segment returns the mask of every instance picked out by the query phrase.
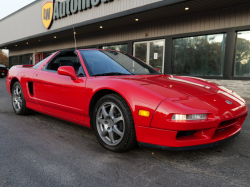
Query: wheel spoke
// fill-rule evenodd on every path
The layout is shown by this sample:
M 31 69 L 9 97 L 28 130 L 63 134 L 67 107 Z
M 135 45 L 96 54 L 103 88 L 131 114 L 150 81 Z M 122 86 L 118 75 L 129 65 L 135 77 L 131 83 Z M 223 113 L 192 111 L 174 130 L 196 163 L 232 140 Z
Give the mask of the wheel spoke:
M 19 96 L 19 90 L 17 86 L 16 89 L 16 95 Z
M 18 107 L 16 99 L 14 102 L 15 108 L 17 108 Z
M 123 121 L 123 119 L 121 115 L 120 117 L 116 118 L 113 119 L 114 124 L 116 124 L 120 121 Z
M 100 124 L 104 124 L 104 121 L 106 120 L 99 118 L 98 117 L 98 121 Z
M 121 137 L 123 134 L 118 128 L 116 124 L 113 129 L 113 133 L 114 132 Z
M 108 117 L 108 114 L 105 107 L 103 105 L 102 109 L 102 113 L 105 119 L 106 118 Z
M 19 102 L 17 102 L 18 109 L 22 108 L 21 107 Z
M 104 128 L 101 135 L 104 137 L 107 135 L 108 131 L 107 132 L 105 128 Z
M 114 136 L 113 132 L 111 131 L 107 133 L 109 133 L 109 136 L 111 143 L 115 143 Z
M 112 103 L 109 113 L 109 117 L 113 118 L 114 116 L 114 107 L 115 107 Z

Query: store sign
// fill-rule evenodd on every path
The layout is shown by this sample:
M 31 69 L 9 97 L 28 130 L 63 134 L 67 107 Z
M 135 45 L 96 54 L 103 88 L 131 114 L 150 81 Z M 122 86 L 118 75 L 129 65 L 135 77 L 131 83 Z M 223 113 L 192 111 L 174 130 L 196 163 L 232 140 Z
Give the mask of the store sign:
M 44 2 L 43 0 L 42 7 L 42 18 L 43 24 L 45 27 L 45 28 L 49 29 L 52 24 L 53 18 L 53 12 L 54 4 L 53 0 L 45 0 Z
M 106 3 L 114 1 L 115 0 L 67 0 L 59 2 L 60 1 L 50 0 L 44 0 L 42 4 L 42 18 L 45 28 L 50 29 L 54 19 L 55 20 L 62 19 L 73 14 L 77 14 L 79 12 L 90 9 L 94 6 L 97 7 L 102 3 Z

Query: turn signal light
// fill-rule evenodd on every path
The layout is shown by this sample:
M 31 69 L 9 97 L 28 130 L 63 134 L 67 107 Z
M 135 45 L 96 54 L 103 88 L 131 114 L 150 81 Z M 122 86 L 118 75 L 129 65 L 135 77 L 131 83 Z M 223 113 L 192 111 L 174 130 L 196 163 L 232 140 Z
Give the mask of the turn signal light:
M 145 110 L 139 110 L 139 114 L 140 116 L 149 117 L 150 116 L 150 112 Z

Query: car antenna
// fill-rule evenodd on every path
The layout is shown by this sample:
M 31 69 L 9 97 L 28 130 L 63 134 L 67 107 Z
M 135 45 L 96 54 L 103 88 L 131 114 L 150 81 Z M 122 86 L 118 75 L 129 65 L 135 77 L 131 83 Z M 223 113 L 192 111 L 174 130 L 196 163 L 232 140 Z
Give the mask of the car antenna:
M 76 34 L 74 26 L 73 27 L 73 32 L 75 45 L 75 50 L 77 50 L 76 43 Z

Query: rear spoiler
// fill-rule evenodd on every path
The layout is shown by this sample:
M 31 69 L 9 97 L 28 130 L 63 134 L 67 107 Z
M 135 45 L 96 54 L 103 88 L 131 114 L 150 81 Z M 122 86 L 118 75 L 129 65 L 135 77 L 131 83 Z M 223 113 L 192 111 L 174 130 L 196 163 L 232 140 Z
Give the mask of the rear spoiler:
M 22 67 L 33 67 L 35 65 L 22 65 Z

